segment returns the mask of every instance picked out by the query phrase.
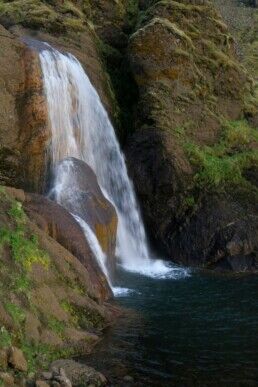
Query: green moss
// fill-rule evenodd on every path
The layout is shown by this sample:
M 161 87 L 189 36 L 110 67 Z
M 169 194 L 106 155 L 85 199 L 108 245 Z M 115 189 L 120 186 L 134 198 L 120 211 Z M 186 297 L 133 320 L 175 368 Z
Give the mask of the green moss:
M 70 357 L 74 354 L 74 350 L 70 348 L 62 349 L 56 349 L 48 345 L 28 343 L 23 337 L 21 340 L 20 347 L 23 352 L 28 363 L 28 372 L 34 372 L 39 369 L 47 369 L 52 361 L 62 358 L 66 358 Z
M 207 190 L 216 188 L 222 190 L 231 185 L 235 185 L 244 183 L 243 171 L 253 165 L 257 165 L 258 161 L 258 151 L 249 146 L 253 141 L 257 142 L 257 133 L 254 129 L 250 127 L 246 121 L 234 121 L 232 122 L 226 122 L 219 142 L 213 146 L 206 146 L 202 147 L 188 141 L 184 146 L 190 161 L 197 170 L 195 177 L 195 182 L 202 188 Z
M 31 284 L 30 281 L 27 276 L 26 273 L 22 272 L 20 274 L 14 275 L 12 277 L 11 288 L 17 293 L 21 293 L 28 294 L 31 288 Z
M 64 21 L 64 25 L 67 30 L 70 30 L 76 32 L 81 32 L 85 31 L 85 27 L 83 21 L 79 19 L 72 18 L 68 18 Z
M 79 18 L 83 18 L 83 12 L 74 4 L 71 1 L 65 0 L 63 4 L 61 4 L 60 8 L 60 12 L 64 14 L 68 14 L 71 16 Z
M 38 263 L 42 265 L 46 268 L 49 266 L 49 258 L 47 254 L 39 248 L 37 238 L 33 235 L 29 237 L 24 233 L 26 232 L 18 227 L 15 231 L 4 228 L 0 229 L 0 246 L 6 244 L 10 246 L 13 258 L 16 262 L 21 264 L 25 270 L 30 271 L 33 264 Z
M 12 338 L 10 334 L 6 329 L 5 327 L 1 327 L 0 330 L 0 348 L 5 348 L 9 347 L 12 343 Z
M 12 318 L 16 323 L 21 324 L 25 321 L 25 314 L 21 307 L 20 307 L 17 305 L 9 302 L 5 304 L 5 308 L 6 310 Z
M 63 309 L 67 312 L 72 316 L 72 323 L 76 326 L 78 326 L 84 329 L 94 328 L 101 329 L 103 328 L 104 324 L 104 320 L 102 316 L 97 312 L 92 310 L 90 310 L 84 307 L 79 307 L 70 303 L 66 301 L 63 301 L 62 304 Z
M 16 201 L 15 200 L 12 204 L 12 206 L 8 213 L 15 221 L 19 223 L 22 222 L 22 224 L 25 220 L 25 216 L 26 217 L 22 207 L 22 204 L 20 202 Z
M 54 332 L 61 337 L 63 337 L 64 330 L 65 328 L 65 324 L 62 322 L 54 318 L 52 318 L 48 320 L 48 328 Z

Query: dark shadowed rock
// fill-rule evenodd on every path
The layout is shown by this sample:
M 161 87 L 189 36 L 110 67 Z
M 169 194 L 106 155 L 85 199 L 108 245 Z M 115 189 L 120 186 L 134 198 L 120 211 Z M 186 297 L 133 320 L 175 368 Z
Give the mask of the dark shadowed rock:
M 178 262 L 196 266 L 223 267 L 235 271 L 256 271 L 257 243 L 257 209 L 254 204 L 257 200 L 257 190 L 254 186 L 256 181 L 257 147 L 254 130 L 243 117 L 254 123 L 258 108 L 258 101 L 246 72 L 238 60 L 236 44 L 221 16 L 210 1 L 184 1 L 141 2 L 141 6 L 148 9 L 137 30 L 131 37 L 129 43 L 129 52 L 132 70 L 139 89 L 139 99 L 136 122 L 136 130 L 129 140 L 126 149 L 128 165 L 140 199 L 147 228 L 156 244 L 160 246 L 168 257 Z M 242 139 L 231 144 L 228 132 L 235 136 L 238 130 L 243 133 L 246 129 L 249 136 L 246 147 Z M 245 167 L 242 161 L 246 159 L 247 151 L 251 156 Z M 237 165 L 229 174 L 227 168 Z M 239 174 L 237 184 L 235 177 Z M 223 260 L 228 262 L 222 265 Z

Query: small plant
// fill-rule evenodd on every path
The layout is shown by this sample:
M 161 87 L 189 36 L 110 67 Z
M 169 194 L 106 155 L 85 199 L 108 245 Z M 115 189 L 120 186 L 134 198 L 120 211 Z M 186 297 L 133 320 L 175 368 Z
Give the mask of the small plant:
M 11 336 L 4 326 L 3 325 L 0 329 L 0 348 L 6 348 L 12 345 L 12 340 Z
M 15 304 L 9 302 L 5 304 L 5 308 L 8 313 L 9 313 L 12 318 L 16 323 L 21 324 L 24 322 L 25 318 L 26 317 L 24 312 L 22 309 L 22 308 Z
M 207 189 L 220 188 L 223 190 L 226 186 L 244 183 L 243 171 L 258 162 L 258 154 L 257 150 L 253 149 L 248 145 L 253 142 L 257 142 L 258 138 L 256 130 L 250 127 L 247 122 L 243 121 L 233 121 L 225 122 L 223 131 L 219 142 L 213 146 L 200 146 L 191 142 L 187 142 L 184 146 L 187 154 L 192 165 L 196 167 L 195 181 L 199 187 Z
M 16 201 L 12 204 L 12 206 L 8 213 L 9 213 L 10 216 L 15 219 L 17 223 L 23 222 L 25 221 L 25 217 L 26 217 L 22 207 L 22 204 L 20 202 Z
M 39 263 L 48 269 L 49 263 L 49 257 L 44 251 L 39 248 L 38 241 L 37 237 L 34 235 L 27 237 L 24 230 L 18 226 L 15 231 L 10 230 L 6 228 L 0 228 L 0 246 L 3 246 L 5 244 L 9 244 L 11 248 L 12 254 L 15 261 L 21 263 L 24 268 L 28 271 L 30 271 L 33 264 L 35 263 Z
M 20 275 L 14 277 L 14 280 L 12 285 L 16 292 L 19 293 L 27 293 L 30 289 L 30 285 L 31 287 L 30 281 L 27 277 L 25 273 L 21 273 Z
M 61 337 L 62 337 L 64 332 L 65 326 L 64 322 L 58 320 L 54 318 L 50 318 L 48 322 L 48 326 L 50 329 L 51 330 L 57 334 Z
M 78 324 L 78 319 L 79 319 L 75 309 L 70 303 L 66 301 L 62 301 L 61 305 L 64 310 L 68 313 L 69 313 L 71 317 L 71 321 L 76 327 Z

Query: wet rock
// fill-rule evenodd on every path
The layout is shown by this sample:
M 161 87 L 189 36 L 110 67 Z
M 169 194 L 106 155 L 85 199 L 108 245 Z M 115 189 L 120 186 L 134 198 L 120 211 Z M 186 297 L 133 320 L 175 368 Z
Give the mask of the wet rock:
M 14 347 L 11 347 L 8 352 L 8 363 L 15 369 L 19 371 L 26 372 L 27 372 L 28 367 L 27 362 L 22 351 L 18 348 Z
M 52 363 L 52 367 L 63 368 L 68 378 L 71 382 L 73 386 L 87 386 L 91 384 L 93 385 L 102 386 L 106 385 L 107 381 L 104 375 L 103 375 L 92 368 L 80 363 L 76 362 L 72 360 L 59 360 Z
M 115 262 L 115 253 L 116 241 L 117 223 L 118 221 L 116 211 L 114 207 L 104 196 L 98 183 L 96 175 L 90 167 L 83 161 L 73 158 L 67 158 L 59 163 L 56 169 L 56 174 L 60 175 L 64 173 L 69 173 L 69 180 L 66 185 L 62 188 L 62 193 L 58 193 L 58 199 L 68 211 L 82 218 L 94 230 L 96 235 L 103 250 L 107 255 L 109 259 L 108 262 L 110 270 L 114 272 L 116 263 Z
M 99 299 L 106 299 L 111 296 L 111 292 L 109 286 L 105 277 L 102 273 L 90 248 L 83 232 L 80 226 L 67 210 L 56 203 L 40 195 L 34 194 L 26 194 L 25 209 L 30 219 L 34 220 L 40 228 L 76 257 L 84 265 L 87 270 L 87 277 L 84 280 L 88 287 L 88 292 Z M 64 271 L 64 275 L 69 275 L 69 268 L 64 265 L 60 265 L 60 270 Z M 39 277 L 38 272 L 35 277 Z M 80 275 L 86 274 L 82 272 Z

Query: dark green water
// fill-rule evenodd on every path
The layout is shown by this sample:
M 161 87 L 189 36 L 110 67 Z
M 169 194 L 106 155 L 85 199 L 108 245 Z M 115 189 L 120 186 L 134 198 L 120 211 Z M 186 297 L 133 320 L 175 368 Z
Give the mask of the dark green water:
M 124 286 L 136 289 L 135 293 L 128 294 L 117 299 L 118 304 L 131 310 L 119 320 L 115 327 L 109 329 L 103 342 L 96 350 L 94 355 L 85 360 L 87 364 L 91 364 L 107 375 L 111 385 L 120 386 L 258 386 L 258 276 L 225 276 L 195 272 L 190 277 L 176 280 L 159 280 L 126 273 L 122 273 L 120 283 Z M 134 381 L 126 384 L 123 379 L 126 374 L 133 377 Z

